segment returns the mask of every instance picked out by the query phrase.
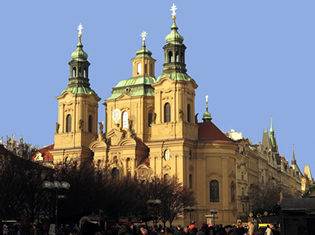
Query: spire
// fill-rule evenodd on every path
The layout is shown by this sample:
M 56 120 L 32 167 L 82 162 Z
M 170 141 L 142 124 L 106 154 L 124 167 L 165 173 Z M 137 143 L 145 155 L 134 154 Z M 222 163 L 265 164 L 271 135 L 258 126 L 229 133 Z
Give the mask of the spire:
M 212 118 L 210 113 L 208 111 L 208 95 L 206 95 L 205 99 L 206 97 L 206 112 L 204 114 L 202 120 L 203 118 L 204 123 L 207 122 L 211 122 Z
M 270 138 L 272 150 L 274 152 L 278 152 L 278 148 L 275 136 L 274 135 L 274 131 L 273 124 L 272 115 L 271 118 L 271 123 L 270 134 Z
M 146 40 L 147 32 L 143 31 L 140 35 L 142 38 L 142 48 L 136 52 L 136 57 L 151 57 L 152 53 L 152 52 L 146 49 L 145 38 Z
M 294 143 L 293 145 L 293 155 L 291 163 L 291 165 L 296 165 L 295 153 L 294 148 Z
M 185 51 L 186 47 L 183 43 L 184 39 L 178 32 L 178 28 L 176 24 L 176 11 L 177 9 L 175 5 L 171 6 L 173 24 L 172 25 L 170 34 L 165 37 L 166 45 L 163 47 L 164 51 L 164 66 L 162 75 L 158 77 L 158 81 L 164 78 L 169 78 L 172 80 L 179 80 L 190 81 L 191 79 L 187 73 L 185 61 Z
M 273 135 L 274 133 L 273 123 L 272 116 L 271 117 L 271 123 L 270 134 Z
M 83 26 L 80 24 L 77 29 L 79 30 L 79 34 L 78 35 L 79 41 L 77 45 L 77 48 L 71 55 L 72 60 L 69 62 L 70 68 L 70 76 L 68 84 L 68 86 L 62 93 L 68 91 L 74 94 L 90 94 L 94 92 L 90 87 L 90 85 L 88 75 L 88 70 L 90 63 L 87 61 L 88 55 L 87 53 L 83 51 L 83 46 L 81 40 L 82 36 L 82 32 Z

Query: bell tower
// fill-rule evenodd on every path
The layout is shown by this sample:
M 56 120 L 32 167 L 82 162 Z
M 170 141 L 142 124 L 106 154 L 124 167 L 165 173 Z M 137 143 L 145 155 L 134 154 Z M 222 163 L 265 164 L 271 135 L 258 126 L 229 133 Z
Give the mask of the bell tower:
M 155 125 L 152 125 L 152 140 L 160 140 L 162 135 L 166 139 L 183 139 L 198 140 L 198 128 L 195 116 L 195 90 L 198 86 L 194 80 L 186 73 L 185 54 L 186 47 L 183 43 L 184 39 L 178 32 L 178 28 L 175 21 L 176 19 L 176 7 L 174 4 L 171 9 L 173 22 L 170 34 L 165 37 L 166 45 L 163 47 L 164 51 L 164 63 L 162 73 L 157 79 L 156 83 L 152 85 L 155 90 L 155 103 L 156 121 Z
M 84 161 L 91 161 L 93 156 L 92 152 L 89 148 L 89 144 L 97 135 L 98 106 L 99 96 L 90 88 L 88 68 L 90 64 L 87 59 L 88 57 L 87 53 L 83 51 L 83 46 L 81 41 L 83 28 L 81 23 L 78 28 L 79 32 L 79 40 L 76 51 L 71 54 L 72 59 L 69 63 L 70 69 L 70 76 L 68 86 L 57 99 L 59 102 L 59 110 L 58 121 L 56 125 L 54 148 L 51 152 L 54 157 L 54 164 L 58 162 L 66 162 L 72 159 L 76 159 Z
M 154 121 L 154 90 L 151 85 L 156 82 L 155 75 L 155 59 L 151 57 L 152 52 L 146 48 L 145 40 L 147 35 L 146 31 L 141 33 L 142 41 L 142 46 L 136 53 L 136 57 L 131 59 L 132 65 L 132 77 L 128 79 L 120 81 L 112 90 L 112 95 L 105 101 L 106 111 L 106 133 L 117 127 L 122 128 L 123 131 L 130 131 L 143 141 L 149 140 L 151 135 L 151 126 Z

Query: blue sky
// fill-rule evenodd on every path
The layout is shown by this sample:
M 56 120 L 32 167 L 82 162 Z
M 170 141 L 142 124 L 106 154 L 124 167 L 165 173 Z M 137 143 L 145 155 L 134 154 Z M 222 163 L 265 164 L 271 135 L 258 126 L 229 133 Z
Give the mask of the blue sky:
M 164 37 L 169 34 L 172 23 L 170 7 L 174 2 L 177 7 L 177 25 L 186 45 L 186 61 L 188 73 L 199 85 L 196 91 L 196 110 L 200 121 L 205 109 L 205 95 L 209 95 L 209 111 L 213 117 L 213 121 L 222 131 L 227 132 L 233 129 L 244 134 L 242 135 L 256 143 L 262 140 L 263 130 L 270 128 L 270 119 L 272 115 L 280 153 L 291 162 L 292 158 L 292 147 L 294 143 L 297 163 L 303 172 L 304 165 L 309 165 L 315 175 L 315 160 L 313 151 L 314 137 L 314 113 L 315 21 L 315 1 L 267 0 L 262 1 L 244 0 L 214 0 L 194 1 L 188 0 L 160 1 L 138 0 L 112 1 L 96 0 L 87 2 L 82 0 L 52 1 L 33 0 L 29 1 L 1 1 L 0 6 L 0 39 L 1 95 L 0 136 L 16 134 L 17 139 L 22 134 L 25 141 L 39 146 L 50 145 L 54 140 L 55 124 L 58 118 L 58 103 L 56 98 L 67 86 L 69 75 L 68 63 L 78 41 L 77 27 L 80 23 L 84 26 L 82 42 L 91 62 L 89 73 L 91 86 L 102 99 L 99 105 L 99 121 L 105 120 L 105 108 L 101 103 L 110 96 L 111 90 L 120 80 L 130 78 L 132 73 L 132 65 L 130 60 L 141 47 L 142 40 L 140 35 L 143 30 L 148 33 L 146 44 L 156 61 L 156 78 L 162 73 Z

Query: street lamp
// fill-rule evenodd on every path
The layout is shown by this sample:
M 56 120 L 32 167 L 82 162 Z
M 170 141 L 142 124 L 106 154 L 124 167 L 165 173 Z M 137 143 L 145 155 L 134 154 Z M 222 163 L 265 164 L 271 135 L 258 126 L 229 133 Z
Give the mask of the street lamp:
M 217 214 L 217 210 L 211 209 L 210 212 L 212 216 L 213 220 L 213 226 L 215 226 L 215 217 L 216 219 L 215 215 Z
M 158 216 L 156 215 L 155 217 L 154 215 L 155 212 L 157 215 L 158 207 L 160 206 L 161 202 L 161 200 L 157 199 L 151 199 L 147 201 L 147 203 L 152 210 L 153 208 L 154 212 L 151 214 L 153 214 L 152 219 L 153 217 L 153 225 L 157 225 Z M 154 217 L 155 218 L 157 219 L 155 221 Z
M 189 223 L 193 222 L 192 221 L 192 212 L 196 210 L 196 207 L 194 206 L 188 206 L 183 209 L 187 211 L 190 213 L 190 222 Z
M 58 199 L 62 199 L 66 197 L 64 194 L 65 193 L 61 194 L 58 193 L 67 190 L 69 190 L 70 186 L 70 185 L 68 182 L 64 181 L 58 182 L 60 181 L 54 181 L 52 182 L 48 181 L 44 181 L 43 183 L 43 187 L 46 189 L 53 190 L 55 191 L 55 199 L 56 197 L 55 206 L 55 235 L 57 235 L 58 229 Z

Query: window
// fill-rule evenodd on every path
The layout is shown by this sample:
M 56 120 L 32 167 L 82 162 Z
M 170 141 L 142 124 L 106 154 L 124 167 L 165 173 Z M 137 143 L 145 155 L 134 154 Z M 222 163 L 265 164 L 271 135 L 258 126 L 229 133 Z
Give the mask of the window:
M 72 70 L 72 77 L 76 77 L 76 69 L 75 66 Z
M 191 190 L 193 186 L 192 183 L 193 185 L 192 178 L 192 174 L 189 174 L 189 187 Z
M 168 54 L 168 63 L 169 63 L 173 62 L 173 54 L 171 50 Z
M 152 122 L 153 115 L 150 111 L 148 114 L 148 126 L 151 126 Z
M 138 63 L 137 66 L 137 74 L 141 74 L 141 63 Z
M 242 211 L 244 214 L 245 211 L 245 207 L 243 203 L 242 205 Z
M 128 112 L 124 112 L 123 114 L 123 118 L 122 123 L 123 121 L 122 125 L 122 128 L 128 128 Z
M 92 121 L 92 117 L 90 114 L 88 121 L 88 130 L 91 134 L 92 132 L 92 126 L 93 122 Z
M 176 52 L 175 57 L 175 61 L 178 62 L 179 62 L 179 56 L 178 52 Z
M 245 173 L 241 172 L 241 180 L 244 180 L 244 174 Z
M 144 69 L 145 67 L 145 69 L 144 73 L 147 74 L 147 67 L 148 67 L 146 63 Z
M 170 122 L 171 117 L 170 108 L 170 104 L 168 103 L 167 102 L 164 106 L 164 122 L 167 123 L 165 122 Z
M 231 184 L 231 202 L 235 202 L 235 187 L 236 189 L 235 184 L 233 181 Z
M 66 118 L 66 132 L 71 132 L 71 123 L 72 119 L 71 121 L 71 116 L 69 113 Z
M 217 180 L 214 180 L 210 181 L 210 202 L 219 202 L 219 182 Z
M 119 169 L 115 167 L 115 168 L 112 169 L 112 178 L 118 178 L 119 176 Z
M 87 71 L 88 70 L 84 69 L 84 78 L 87 78 Z
M 187 121 L 190 122 L 191 122 L 191 109 L 190 104 L 187 104 Z
M 244 196 L 244 193 L 245 189 L 246 188 L 242 187 L 242 196 Z
M 165 182 L 167 182 L 171 179 L 170 178 L 169 174 L 165 174 L 164 177 Z

